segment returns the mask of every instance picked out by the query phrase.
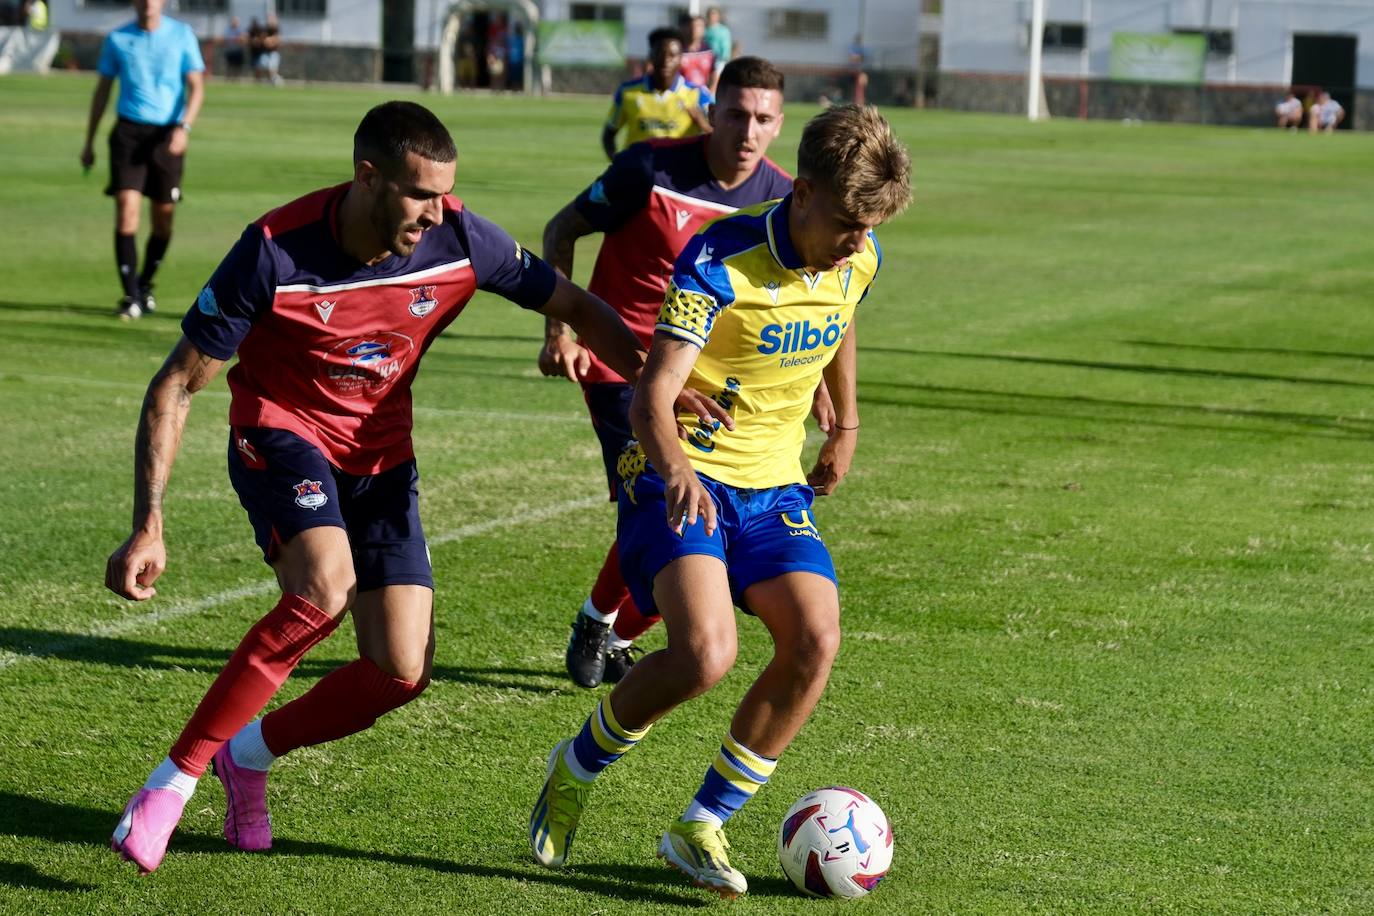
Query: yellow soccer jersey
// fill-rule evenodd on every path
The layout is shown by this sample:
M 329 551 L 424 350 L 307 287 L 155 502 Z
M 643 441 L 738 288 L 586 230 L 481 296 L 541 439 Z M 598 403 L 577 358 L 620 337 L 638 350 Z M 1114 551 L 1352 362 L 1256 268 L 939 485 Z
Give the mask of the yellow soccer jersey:
M 708 224 L 690 241 L 677 260 L 655 330 L 695 343 L 702 348 L 687 384 L 730 410 L 736 430 L 710 429 L 689 413 L 678 417 L 691 434 L 683 446 L 696 471 L 731 486 L 761 489 L 806 481 L 800 462 L 805 421 L 824 367 L 832 360 L 881 263 L 881 252 L 871 231 L 864 252 L 850 257 L 843 267 L 815 274 L 804 269 L 787 233 L 789 197 L 749 207 Z
M 657 91 L 653 85 L 651 75 L 646 74 L 643 78 L 622 83 L 617 89 L 607 123 L 608 128 L 617 131 L 626 127 L 625 145 L 656 137 L 676 138 L 695 135 L 700 132 L 690 113 L 691 108 L 700 108 L 703 112 L 715 101 L 709 90 L 679 75 L 672 87 L 662 92 Z

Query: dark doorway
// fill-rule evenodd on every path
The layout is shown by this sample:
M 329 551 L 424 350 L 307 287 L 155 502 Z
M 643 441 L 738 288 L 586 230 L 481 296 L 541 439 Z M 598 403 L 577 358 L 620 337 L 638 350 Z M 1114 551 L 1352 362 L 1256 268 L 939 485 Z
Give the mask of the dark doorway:
M 1302 94 L 1303 88 L 1324 89 L 1345 108 L 1347 114 L 1339 129 L 1350 129 L 1354 122 L 1357 40 L 1356 36 L 1321 34 L 1293 34 L 1293 56 L 1292 83 Z
M 414 29 L 415 11 L 415 0 L 382 0 L 382 80 L 388 82 L 415 83 Z

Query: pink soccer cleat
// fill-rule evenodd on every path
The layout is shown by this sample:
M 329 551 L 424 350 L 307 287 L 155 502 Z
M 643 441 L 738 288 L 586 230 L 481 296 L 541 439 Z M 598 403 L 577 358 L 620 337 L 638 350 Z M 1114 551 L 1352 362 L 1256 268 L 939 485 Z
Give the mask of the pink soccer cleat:
M 174 791 L 167 789 L 143 789 L 135 793 L 126 807 L 111 839 L 111 848 L 126 860 L 134 862 L 143 874 L 151 873 L 159 866 L 165 854 L 170 838 L 181 818 L 186 801 Z
M 212 758 L 213 771 L 225 788 L 227 807 L 223 832 L 230 845 L 245 851 L 269 850 L 272 844 L 271 824 L 266 805 L 267 772 L 238 766 L 232 759 L 229 742 L 225 742 Z

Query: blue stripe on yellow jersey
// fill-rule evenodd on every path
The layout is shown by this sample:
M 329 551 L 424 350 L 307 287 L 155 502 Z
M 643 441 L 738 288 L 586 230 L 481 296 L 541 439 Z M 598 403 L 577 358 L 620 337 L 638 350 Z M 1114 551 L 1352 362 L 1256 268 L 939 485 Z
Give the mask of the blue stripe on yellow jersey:
M 702 349 L 686 385 L 716 400 L 730 412 L 737 427 L 732 431 L 707 427 L 688 412 L 678 418 L 691 433 L 682 447 L 697 471 L 736 488 L 768 488 L 806 481 L 799 461 L 805 434 L 804 423 L 823 369 L 833 358 L 881 263 L 876 237 L 870 232 L 865 250 L 850 257 L 843 267 L 815 273 L 805 268 L 787 233 L 790 197 L 746 208 L 708 224 L 686 245 L 678 259 L 655 330 L 690 342 Z
M 606 126 L 618 132 L 623 126 L 626 130 L 624 146 L 655 137 L 676 138 L 695 135 L 700 132 L 690 113 L 691 108 L 698 108 L 704 113 L 714 98 L 709 90 L 679 75 L 670 88 L 660 92 L 653 85 L 651 75 L 646 74 L 643 78 L 624 82 L 617 88 Z

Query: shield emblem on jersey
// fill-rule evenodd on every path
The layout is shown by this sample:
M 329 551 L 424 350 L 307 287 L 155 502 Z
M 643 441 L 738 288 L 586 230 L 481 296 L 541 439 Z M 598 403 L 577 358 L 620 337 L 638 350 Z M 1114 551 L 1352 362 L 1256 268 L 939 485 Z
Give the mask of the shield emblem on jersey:
M 315 510 L 328 503 L 328 496 L 323 492 L 322 481 L 304 479 L 298 484 L 293 485 L 295 493 L 295 503 L 300 507 Z
M 410 313 L 417 318 L 424 318 L 438 306 L 438 302 L 434 297 L 435 285 L 429 285 L 410 289 L 412 300 L 409 306 Z

